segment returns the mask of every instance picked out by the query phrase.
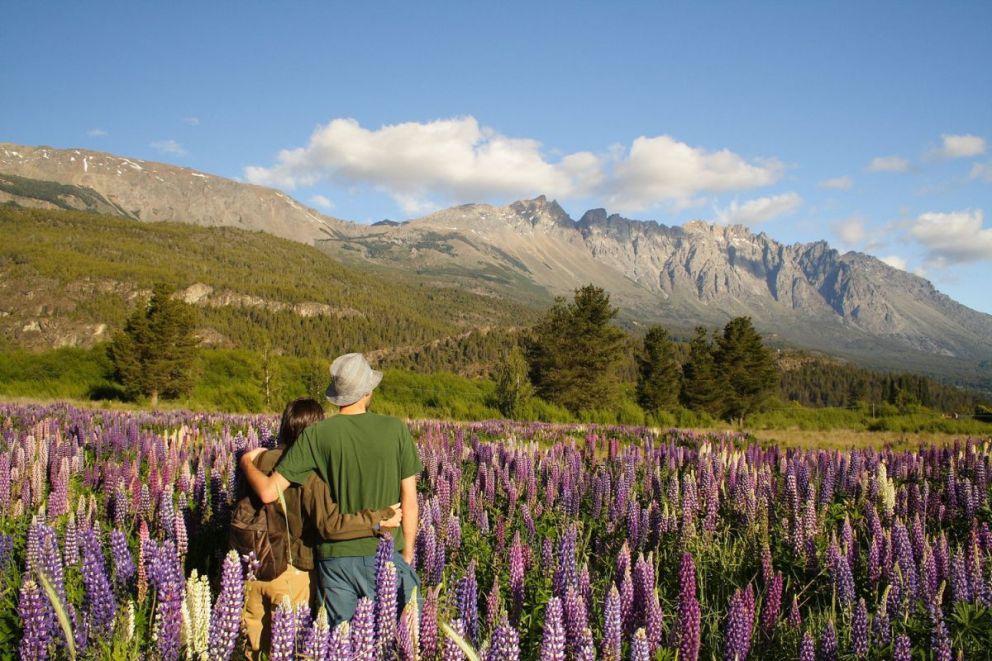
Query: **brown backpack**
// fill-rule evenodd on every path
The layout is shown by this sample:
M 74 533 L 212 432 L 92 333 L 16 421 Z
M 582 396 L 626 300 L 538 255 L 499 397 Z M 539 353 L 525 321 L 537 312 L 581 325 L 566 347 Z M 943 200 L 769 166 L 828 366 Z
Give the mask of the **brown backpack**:
M 283 573 L 292 562 L 288 522 L 281 502 L 265 504 L 252 493 L 239 500 L 233 511 L 229 532 L 229 546 L 242 556 L 254 553 L 258 566 L 254 573 L 257 580 L 268 581 L 274 579 Z

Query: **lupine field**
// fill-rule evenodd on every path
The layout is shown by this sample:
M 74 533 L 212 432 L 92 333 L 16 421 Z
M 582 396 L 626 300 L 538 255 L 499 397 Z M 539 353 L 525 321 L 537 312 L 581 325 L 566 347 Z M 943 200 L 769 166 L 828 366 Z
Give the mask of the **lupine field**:
M 422 480 L 422 529 L 415 545 L 423 602 L 397 612 L 396 574 L 383 541 L 376 600 L 363 600 L 353 620 L 331 631 L 321 610 L 279 608 L 274 617 L 271 659 L 462 659 L 465 653 L 444 630 L 457 631 L 480 659 L 971 659 L 992 657 L 992 537 L 989 502 L 990 439 L 963 439 L 955 445 L 904 450 L 785 450 L 755 446 L 742 436 L 494 422 L 465 425 L 423 422 L 413 424 L 425 470 Z M 226 552 L 226 518 L 240 488 L 235 464 L 241 451 L 271 442 L 277 420 L 269 417 L 83 411 L 64 406 L 0 406 L 0 564 L 0 653 L 4 658 L 241 659 L 240 611 L 252 561 Z

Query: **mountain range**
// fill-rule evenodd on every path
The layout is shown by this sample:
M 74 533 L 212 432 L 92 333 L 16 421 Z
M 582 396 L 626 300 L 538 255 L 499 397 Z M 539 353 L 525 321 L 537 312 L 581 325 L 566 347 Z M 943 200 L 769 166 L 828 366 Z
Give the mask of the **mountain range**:
M 355 223 L 321 214 L 281 192 L 179 167 L 85 150 L 0 144 L 0 202 L 32 207 L 92 210 L 142 221 L 170 221 L 256 230 L 315 246 L 338 261 L 383 275 L 394 274 L 436 287 L 456 287 L 471 292 L 537 307 L 590 281 L 608 290 L 622 311 L 623 322 L 635 328 L 662 322 L 679 334 L 698 324 L 714 327 L 737 315 L 750 315 L 758 328 L 777 343 L 844 357 L 872 367 L 924 372 L 969 385 L 992 389 L 992 317 L 955 302 L 923 278 L 895 268 L 865 253 L 837 251 L 825 242 L 786 244 L 747 228 L 696 221 L 677 226 L 631 219 L 596 208 L 573 220 L 555 201 L 540 197 L 503 206 L 468 203 L 405 222 Z

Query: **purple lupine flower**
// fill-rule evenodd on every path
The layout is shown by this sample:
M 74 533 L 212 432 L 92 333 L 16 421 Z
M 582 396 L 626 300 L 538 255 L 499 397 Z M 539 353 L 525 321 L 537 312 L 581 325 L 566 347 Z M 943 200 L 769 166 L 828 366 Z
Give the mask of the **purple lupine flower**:
M 313 654 L 311 658 L 315 660 L 324 659 L 328 659 L 331 661 L 349 661 L 360 658 L 354 655 L 351 643 L 351 630 L 349 622 L 342 622 L 324 637 L 326 641 L 324 654 L 317 653 Z
M 126 537 L 122 531 L 115 529 L 110 532 L 110 544 L 112 563 L 112 570 L 113 582 L 119 593 L 126 592 L 137 571 L 128 547 Z
M 41 590 L 34 580 L 27 578 L 23 583 L 20 590 L 17 612 L 21 622 L 23 633 L 18 649 L 20 659 L 37 659 L 42 660 L 48 658 L 48 647 L 51 640 L 54 623 L 53 612 Z
M 485 656 L 485 661 L 518 661 L 520 653 L 519 634 L 516 630 L 505 617 L 497 626 L 493 633 L 490 645 Z
M 783 576 L 781 572 L 774 572 L 771 576 L 768 586 L 765 600 L 762 607 L 761 620 L 761 626 L 766 634 L 770 634 L 776 626 L 779 616 L 781 608 L 781 601 L 783 586 Z
M 183 509 L 179 509 L 175 512 L 173 528 L 177 549 L 180 554 L 184 556 L 188 550 L 188 533 Z M 181 498 L 184 494 L 180 494 Z
M 209 634 L 209 654 L 211 659 L 228 660 L 231 656 L 241 630 L 241 615 L 244 604 L 244 581 L 241 562 L 235 550 L 229 551 L 223 562 L 221 576 L 221 588 L 210 615 Z
M 754 602 L 753 589 L 750 584 L 744 589 L 737 589 L 731 599 L 727 619 L 725 642 L 724 658 L 729 661 L 743 661 L 749 655 L 754 619 Z
M 382 657 L 389 655 L 395 643 L 396 634 L 398 599 L 398 580 L 395 564 L 391 561 L 386 563 L 383 570 L 377 578 L 377 587 L 375 609 L 375 623 L 376 643 Z
M 852 604 L 855 598 L 855 587 L 852 572 L 846 556 L 842 554 L 835 539 L 831 542 L 828 552 L 828 566 L 832 575 L 838 600 L 846 606 Z
M 891 627 L 888 609 L 887 599 L 883 598 L 878 610 L 872 619 L 872 637 L 876 644 L 883 647 L 889 644 L 891 640 Z
M 569 585 L 566 589 L 566 594 L 563 603 L 564 620 L 567 638 L 570 644 L 571 650 L 571 644 L 576 642 L 581 631 L 589 625 L 586 604 L 584 599 L 574 585 Z
M 355 661 L 372 661 L 377 658 L 377 652 L 375 622 L 375 606 L 372 600 L 366 597 L 362 597 L 358 600 L 355 612 L 351 621 L 351 643 L 352 651 Z
M 867 656 L 869 648 L 868 615 L 865 601 L 862 597 L 857 604 L 852 620 L 851 627 L 851 646 L 852 652 L 856 657 L 861 658 Z
M 629 568 L 624 574 L 619 585 L 619 589 L 621 608 L 621 616 L 624 632 L 628 634 L 632 633 L 635 609 L 634 608 L 634 590 L 633 581 Z
M 664 635 L 663 626 L 663 611 L 657 591 L 653 591 L 649 599 L 644 620 L 646 635 L 652 651 L 660 646 Z
M 815 648 L 815 641 L 809 631 L 804 632 L 799 651 L 799 661 L 816 661 Z
M 622 622 L 620 596 L 616 585 L 612 585 L 606 599 L 604 614 L 603 639 L 601 652 L 604 661 L 620 661 L 622 644 Z
M 578 643 L 576 644 L 575 661 L 596 661 L 596 655 L 595 646 L 591 629 L 587 627 L 580 634 Z
M 951 643 L 947 627 L 944 621 L 940 603 L 938 602 L 929 604 L 928 607 L 932 623 L 931 636 L 931 643 L 933 656 L 938 661 L 952 661 L 952 656 Z
M 524 587 L 525 565 L 523 547 L 518 530 L 514 535 L 509 554 L 509 578 L 510 600 L 510 617 L 515 623 L 518 619 L 524 602 Z
M 396 642 L 397 655 L 400 661 L 417 661 L 419 657 L 419 646 L 417 641 L 419 627 L 416 601 L 411 601 L 403 608 L 397 625 Z
M 419 639 L 422 656 L 427 659 L 435 658 L 439 650 L 438 611 L 438 603 L 439 587 L 426 592 L 420 619 L 420 625 Z
M 456 607 L 458 618 L 462 620 L 468 641 L 474 645 L 479 642 L 478 586 L 476 578 L 476 566 L 473 559 L 469 564 L 463 577 L 458 582 L 456 590 Z
M 77 528 L 74 513 L 70 512 L 66 526 L 63 543 L 63 557 L 66 566 L 74 566 L 78 564 L 79 560 L 79 544 Z
M 836 631 L 832 621 L 828 621 L 821 635 L 820 644 L 820 658 L 824 661 L 836 661 L 838 653 L 838 643 Z
M 893 650 L 893 661 L 911 661 L 912 655 L 912 647 L 910 639 L 906 634 L 899 634 L 895 640 Z
M 565 629 L 563 619 L 563 612 L 561 600 L 557 597 L 552 597 L 548 603 L 545 615 L 540 653 L 540 661 L 565 661 Z
M 650 661 L 651 655 L 651 649 L 644 628 L 638 628 L 632 638 L 630 656 L 631 661 Z
M 107 574 L 105 561 L 99 539 L 93 529 L 88 528 L 82 531 L 81 538 L 83 550 L 82 573 L 90 632 L 96 637 L 103 637 L 110 633 L 116 613 L 116 605 Z
M 466 657 L 461 649 L 450 636 L 445 636 L 442 644 L 441 657 L 442 661 L 461 661 Z M 463 638 L 465 637 L 464 624 L 460 619 L 456 619 L 449 624 L 452 631 Z
M 156 640 L 159 653 L 164 661 L 172 661 L 178 658 L 180 647 L 180 630 L 182 602 L 184 598 L 184 579 L 180 566 L 179 558 L 170 540 L 155 548 L 150 542 L 148 547 L 154 551 L 154 559 L 149 572 L 157 591 L 156 618 Z
M 295 651 L 297 616 L 294 608 L 288 597 L 284 596 L 282 601 L 273 612 L 271 620 L 271 646 L 269 658 L 273 661 L 292 661 L 295 657 Z
M 692 555 L 685 552 L 682 557 L 679 575 L 678 622 L 679 658 L 686 661 L 696 661 L 699 655 L 701 631 L 701 616 L 699 603 L 697 598 L 696 573 L 695 565 Z

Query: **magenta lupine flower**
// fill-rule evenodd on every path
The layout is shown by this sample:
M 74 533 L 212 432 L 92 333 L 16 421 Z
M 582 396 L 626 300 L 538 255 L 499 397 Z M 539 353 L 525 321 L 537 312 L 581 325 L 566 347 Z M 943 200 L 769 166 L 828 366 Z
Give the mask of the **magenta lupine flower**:
M 893 650 L 893 661 L 911 661 L 912 655 L 912 647 L 910 639 L 906 634 L 899 634 L 895 640 Z
M 808 631 L 804 633 L 800 646 L 799 655 L 799 661 L 816 661 L 815 648 L 815 643 L 811 634 Z
M 699 655 L 701 631 L 701 617 L 700 608 L 697 598 L 696 573 L 695 564 L 691 554 L 684 553 L 682 557 L 679 576 L 679 583 L 680 589 L 678 601 L 678 631 L 680 660 L 689 661 L 696 661 Z
M 322 654 L 319 647 L 311 657 L 313 660 L 328 659 L 331 661 L 350 661 L 359 657 L 354 655 L 351 644 L 351 630 L 348 622 L 342 622 L 327 635 L 322 636 L 325 642 Z
M 184 557 L 188 550 L 188 536 L 185 516 L 182 509 L 175 511 L 173 528 L 177 551 Z
M 565 631 L 563 619 L 563 612 L 561 600 L 557 597 L 552 597 L 548 603 L 545 615 L 540 653 L 540 661 L 565 661 Z
M 374 661 L 377 657 L 377 651 L 375 625 L 375 605 L 371 599 L 364 597 L 358 600 L 356 609 L 351 621 L 351 645 L 355 661 Z
M 651 649 L 644 628 L 638 628 L 632 639 L 631 645 L 630 656 L 631 661 L 650 661 L 651 657 Z
M 466 657 L 459 647 L 450 636 L 445 636 L 442 644 L 441 657 L 442 661 L 461 661 Z M 464 638 L 465 634 L 463 621 L 456 619 L 450 623 L 451 629 L 457 634 Z
M 241 630 L 241 615 L 244 604 L 244 582 L 241 563 L 236 551 L 230 551 L 224 559 L 221 576 L 221 588 L 210 615 L 209 636 L 209 653 L 211 659 L 225 660 L 230 658 Z
M 398 579 L 395 564 L 391 562 L 387 562 L 377 578 L 377 587 L 375 607 L 375 624 L 376 644 L 382 656 L 386 656 L 392 649 L 395 642 L 396 632 L 398 601 Z
M 500 578 L 498 573 L 494 573 L 492 585 L 484 600 L 486 613 L 486 631 L 493 632 L 503 611 L 502 595 L 499 580 Z
M 273 661 L 293 661 L 295 657 L 295 651 L 297 616 L 295 610 L 288 597 L 284 597 L 282 603 L 277 606 L 272 615 L 271 622 L 271 646 L 269 658 Z
M 49 516 L 54 518 L 61 516 L 69 511 L 68 480 L 69 482 L 69 467 L 67 458 L 63 457 L 61 464 L 61 468 L 57 471 L 52 482 L 47 507 Z
M 523 606 L 524 596 L 524 587 L 525 565 L 523 549 L 519 532 L 515 532 L 509 554 L 509 578 L 510 600 L 510 617 L 516 622 Z
M 620 595 L 616 585 L 612 585 L 606 599 L 604 610 L 604 623 L 603 630 L 602 655 L 604 661 L 619 661 L 621 657 L 622 639 L 622 623 Z
M 422 657 L 428 659 L 435 658 L 439 650 L 438 611 L 438 602 L 439 588 L 427 590 L 424 600 L 420 620 L 419 640 Z
M 729 661 L 742 661 L 747 658 L 750 650 L 754 616 L 754 603 L 753 590 L 750 584 L 744 589 L 738 589 L 731 598 L 726 625 L 724 658 Z
M 802 619 L 799 608 L 797 598 L 794 594 L 787 620 L 789 626 L 798 629 L 802 624 Z
M 100 543 L 93 529 L 82 530 L 81 539 L 83 549 L 82 576 L 84 585 L 89 627 L 92 634 L 96 637 L 103 637 L 110 633 L 116 613 L 116 605 L 107 574 L 105 561 Z
M 468 641 L 474 645 L 479 643 L 478 585 L 476 578 L 475 560 L 471 560 L 465 574 L 458 582 L 456 590 L 456 610 L 459 618 L 463 623 Z
M 836 661 L 838 653 L 838 643 L 836 631 L 832 621 L 828 621 L 821 635 L 820 646 L 820 658 L 824 661 Z
M 519 634 L 516 629 L 504 618 L 497 626 L 493 633 L 490 645 L 485 655 L 485 661 L 518 661 L 520 654 Z
M 781 601 L 783 586 L 783 575 L 779 572 L 774 572 L 771 576 L 762 608 L 761 619 L 761 627 L 766 634 L 770 634 L 776 626 L 781 609 Z
M 867 656 L 869 648 L 868 615 L 865 600 L 861 598 L 856 606 L 852 620 L 851 627 L 851 646 L 852 652 L 856 657 L 861 658 Z
M 18 650 L 20 659 L 35 659 L 42 660 L 48 658 L 48 646 L 51 641 L 54 622 L 53 612 L 40 587 L 31 578 L 25 578 L 20 590 L 17 613 L 21 621 L 23 631 Z

